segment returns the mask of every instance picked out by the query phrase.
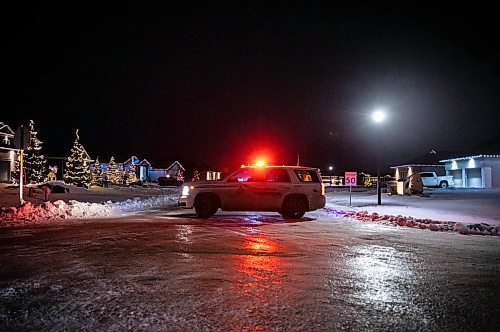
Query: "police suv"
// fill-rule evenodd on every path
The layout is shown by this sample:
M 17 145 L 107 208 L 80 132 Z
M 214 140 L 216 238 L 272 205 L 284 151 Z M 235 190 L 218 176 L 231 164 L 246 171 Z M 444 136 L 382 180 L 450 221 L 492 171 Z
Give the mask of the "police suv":
M 244 166 L 221 181 L 197 181 L 184 184 L 178 204 L 182 207 L 189 209 L 194 207 L 197 215 L 202 218 L 208 218 L 214 215 L 219 208 L 225 211 L 277 211 L 285 218 L 301 218 L 305 212 L 323 208 L 325 204 L 324 185 L 318 169 L 309 167 L 297 166 Z

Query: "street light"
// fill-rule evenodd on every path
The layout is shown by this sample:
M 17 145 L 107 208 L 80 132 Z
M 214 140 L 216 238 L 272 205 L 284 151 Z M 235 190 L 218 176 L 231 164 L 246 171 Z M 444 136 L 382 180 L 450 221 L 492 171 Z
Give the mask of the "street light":
M 378 136 L 377 157 L 377 201 L 378 205 L 381 205 L 381 188 L 380 183 L 381 179 L 380 170 L 380 155 L 381 133 L 381 128 L 377 128 L 378 132 Z M 386 117 L 386 113 L 382 109 L 378 109 L 374 111 L 372 115 L 372 119 L 376 124 L 380 124 L 384 121 Z
M 333 174 L 333 166 L 329 166 L 328 169 L 329 169 L 330 181 L 330 186 L 334 185 L 333 184 L 332 178 Z
M 385 112 L 383 110 L 379 109 L 372 114 L 372 118 L 374 122 L 379 123 L 383 122 L 386 116 Z

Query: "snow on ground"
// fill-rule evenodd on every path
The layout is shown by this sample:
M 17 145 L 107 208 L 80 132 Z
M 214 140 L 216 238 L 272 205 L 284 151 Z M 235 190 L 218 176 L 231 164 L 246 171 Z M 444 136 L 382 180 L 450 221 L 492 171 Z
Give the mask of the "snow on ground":
M 413 228 L 428 229 L 435 231 L 455 231 L 463 234 L 500 235 L 500 190 L 496 189 L 426 189 L 424 196 L 403 196 L 382 194 L 381 205 L 377 205 L 377 196 L 374 191 L 352 192 L 350 201 L 348 190 L 338 190 L 327 194 L 327 206 L 322 210 L 318 211 L 319 216 L 333 215 L 366 222 L 375 222 Z
M 10 226 L 26 224 L 39 224 L 53 220 L 70 219 L 83 219 L 119 217 L 135 212 L 162 206 L 173 206 L 177 203 L 179 188 L 165 188 L 153 185 L 142 187 L 133 187 L 113 186 L 109 188 L 93 187 L 89 189 L 67 185 L 59 181 L 50 183 L 54 185 L 59 185 L 67 188 L 69 192 L 49 194 L 50 201 L 43 202 L 44 197 L 40 189 L 36 189 L 35 197 L 26 197 L 26 203 L 19 207 L 19 189 L 4 185 L 0 189 L 0 226 Z

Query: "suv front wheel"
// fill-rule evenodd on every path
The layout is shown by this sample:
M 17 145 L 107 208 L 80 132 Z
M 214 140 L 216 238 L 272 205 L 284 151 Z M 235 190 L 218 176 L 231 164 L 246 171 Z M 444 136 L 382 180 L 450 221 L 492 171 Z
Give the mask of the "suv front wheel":
M 218 208 L 217 199 L 213 195 L 203 194 L 197 196 L 194 203 L 194 208 L 196 213 L 198 217 L 203 218 L 209 218 L 211 217 L 217 212 Z
M 286 219 L 297 219 L 302 217 L 305 213 L 307 209 L 307 204 L 304 198 L 296 196 L 288 197 L 284 200 L 280 214 Z

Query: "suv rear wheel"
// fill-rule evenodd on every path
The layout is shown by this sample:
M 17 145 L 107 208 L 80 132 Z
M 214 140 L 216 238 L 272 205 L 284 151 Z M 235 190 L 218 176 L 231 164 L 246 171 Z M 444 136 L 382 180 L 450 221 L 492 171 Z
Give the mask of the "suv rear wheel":
M 195 200 L 194 205 L 195 211 L 198 217 L 203 218 L 209 218 L 213 216 L 217 211 L 218 210 L 218 206 L 216 198 L 212 195 L 202 194 L 203 195 L 198 195 Z
M 286 219 L 297 219 L 302 217 L 305 213 L 307 209 L 307 204 L 304 198 L 296 196 L 288 197 L 284 200 L 280 214 Z

